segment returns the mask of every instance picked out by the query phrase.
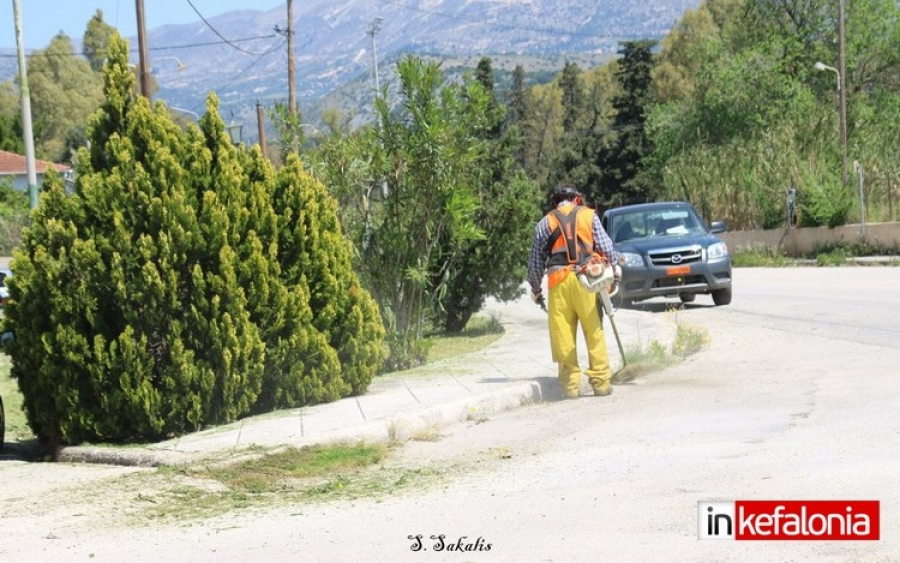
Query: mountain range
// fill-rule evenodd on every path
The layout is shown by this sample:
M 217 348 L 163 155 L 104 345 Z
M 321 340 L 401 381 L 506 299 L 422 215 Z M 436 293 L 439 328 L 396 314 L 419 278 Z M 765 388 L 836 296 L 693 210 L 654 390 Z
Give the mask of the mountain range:
M 554 73 L 567 61 L 579 56 L 587 65 L 614 57 L 622 40 L 661 39 L 686 10 L 698 7 L 700 0 L 434 0 L 309 0 L 294 4 L 295 70 L 298 102 L 306 120 L 314 119 L 326 104 L 365 107 L 374 96 L 374 68 L 378 70 L 381 85 L 390 87 L 394 62 L 406 53 L 441 57 L 445 68 L 473 66 L 482 55 L 505 62 L 510 68 L 520 63 L 532 77 L 542 70 Z M 220 99 L 220 112 L 224 118 L 256 122 L 256 102 L 268 105 L 288 98 L 287 10 L 285 5 L 266 12 L 250 10 L 232 11 L 191 24 L 162 26 L 147 30 L 152 72 L 158 88 L 155 97 L 189 113 L 203 113 L 206 93 L 214 90 Z M 15 57 L 0 57 L 0 80 L 11 78 L 15 72 Z M 337 102 L 338 92 L 349 87 L 356 92 L 352 101 Z M 137 39 L 130 38 L 133 60 L 137 63 Z M 377 52 L 378 66 L 373 67 L 373 52 Z M 80 37 L 72 40 L 80 51 Z M 160 9 L 149 3 L 147 10 Z

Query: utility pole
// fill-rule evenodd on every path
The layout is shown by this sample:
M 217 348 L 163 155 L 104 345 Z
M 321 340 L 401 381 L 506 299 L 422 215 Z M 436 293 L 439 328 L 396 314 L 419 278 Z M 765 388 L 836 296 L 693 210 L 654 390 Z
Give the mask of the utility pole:
M 265 130 L 265 125 L 264 110 L 262 105 L 258 99 L 256 104 L 258 127 L 258 132 L 260 148 L 264 158 L 268 158 L 267 153 Z
M 380 32 L 383 19 L 377 16 L 370 26 L 368 33 L 372 40 L 373 60 L 375 91 L 376 99 L 380 92 L 378 69 L 378 63 L 377 48 L 376 35 Z
M 139 53 L 139 79 L 141 94 L 149 100 L 151 100 L 152 89 L 151 84 L 151 80 L 150 65 L 146 35 L 143 0 L 136 0 L 136 9 L 138 33 Z
M 292 0 L 287 0 L 288 23 L 287 23 L 288 53 L 288 71 L 289 93 L 289 110 L 292 116 L 297 114 L 296 86 L 294 50 L 294 20 L 293 15 Z
M 23 126 L 23 133 L 25 148 L 26 168 L 30 206 L 34 210 L 38 205 L 37 179 L 30 99 L 30 95 L 27 78 L 27 71 L 22 28 L 22 22 L 20 0 L 13 0 L 19 71 L 21 105 Z
M 847 150 L 846 83 L 845 37 L 845 4 L 844 0 L 839 0 L 839 13 L 838 24 L 839 46 L 838 74 L 839 82 L 839 101 L 840 123 L 840 140 L 842 153 L 841 168 L 842 182 L 845 187 L 848 183 Z

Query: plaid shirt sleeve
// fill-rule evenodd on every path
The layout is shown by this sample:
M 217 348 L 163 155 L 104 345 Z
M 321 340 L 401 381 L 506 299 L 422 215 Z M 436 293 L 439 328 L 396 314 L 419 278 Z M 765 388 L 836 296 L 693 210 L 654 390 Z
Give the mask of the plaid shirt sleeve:
M 538 223 L 535 228 L 532 247 L 527 266 L 528 270 L 528 282 L 533 292 L 536 292 L 540 290 L 546 262 L 549 256 L 548 242 L 550 235 L 549 221 L 545 215 Z
M 595 249 L 602 254 L 607 257 L 611 264 L 616 264 L 618 260 L 618 255 L 614 248 L 611 239 L 602 226 L 599 216 L 595 212 L 592 224 Z

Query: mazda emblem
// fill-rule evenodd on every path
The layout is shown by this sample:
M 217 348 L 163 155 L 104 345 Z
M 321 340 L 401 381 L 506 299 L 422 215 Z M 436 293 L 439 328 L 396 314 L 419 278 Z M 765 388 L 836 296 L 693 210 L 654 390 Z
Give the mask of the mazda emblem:
M 678 264 L 682 262 L 683 257 L 679 254 L 673 254 L 671 258 L 671 262 L 674 264 Z

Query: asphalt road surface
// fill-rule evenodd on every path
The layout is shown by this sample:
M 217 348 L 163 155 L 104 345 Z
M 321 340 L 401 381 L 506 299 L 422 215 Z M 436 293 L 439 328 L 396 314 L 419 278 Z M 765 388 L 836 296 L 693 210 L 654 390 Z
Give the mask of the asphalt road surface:
M 676 315 L 679 321 L 708 330 L 710 345 L 680 364 L 617 388 L 612 397 L 545 403 L 444 429 L 442 440 L 410 443 L 402 448 L 400 463 L 455 467 L 450 479 L 384 499 L 286 507 L 227 515 L 192 525 L 134 528 L 91 526 L 92 499 L 60 508 L 40 505 L 41 479 L 55 470 L 52 464 L 0 466 L 2 531 L 0 551 L 15 560 L 118 561 L 474 561 L 559 562 L 602 561 L 900 561 L 900 268 L 737 269 L 733 304 L 717 308 L 704 296 Z M 698 540 L 698 503 L 708 500 L 880 500 L 880 541 L 768 541 Z M 9 479 L 23 479 L 39 470 L 42 476 L 25 486 L 36 515 L 13 515 L 10 502 L 25 506 Z M 99 496 L 103 475 L 84 467 L 83 479 L 96 479 Z M 650 314 L 665 315 L 663 304 L 658 302 L 642 306 Z M 105 468 L 105 474 L 127 471 Z

